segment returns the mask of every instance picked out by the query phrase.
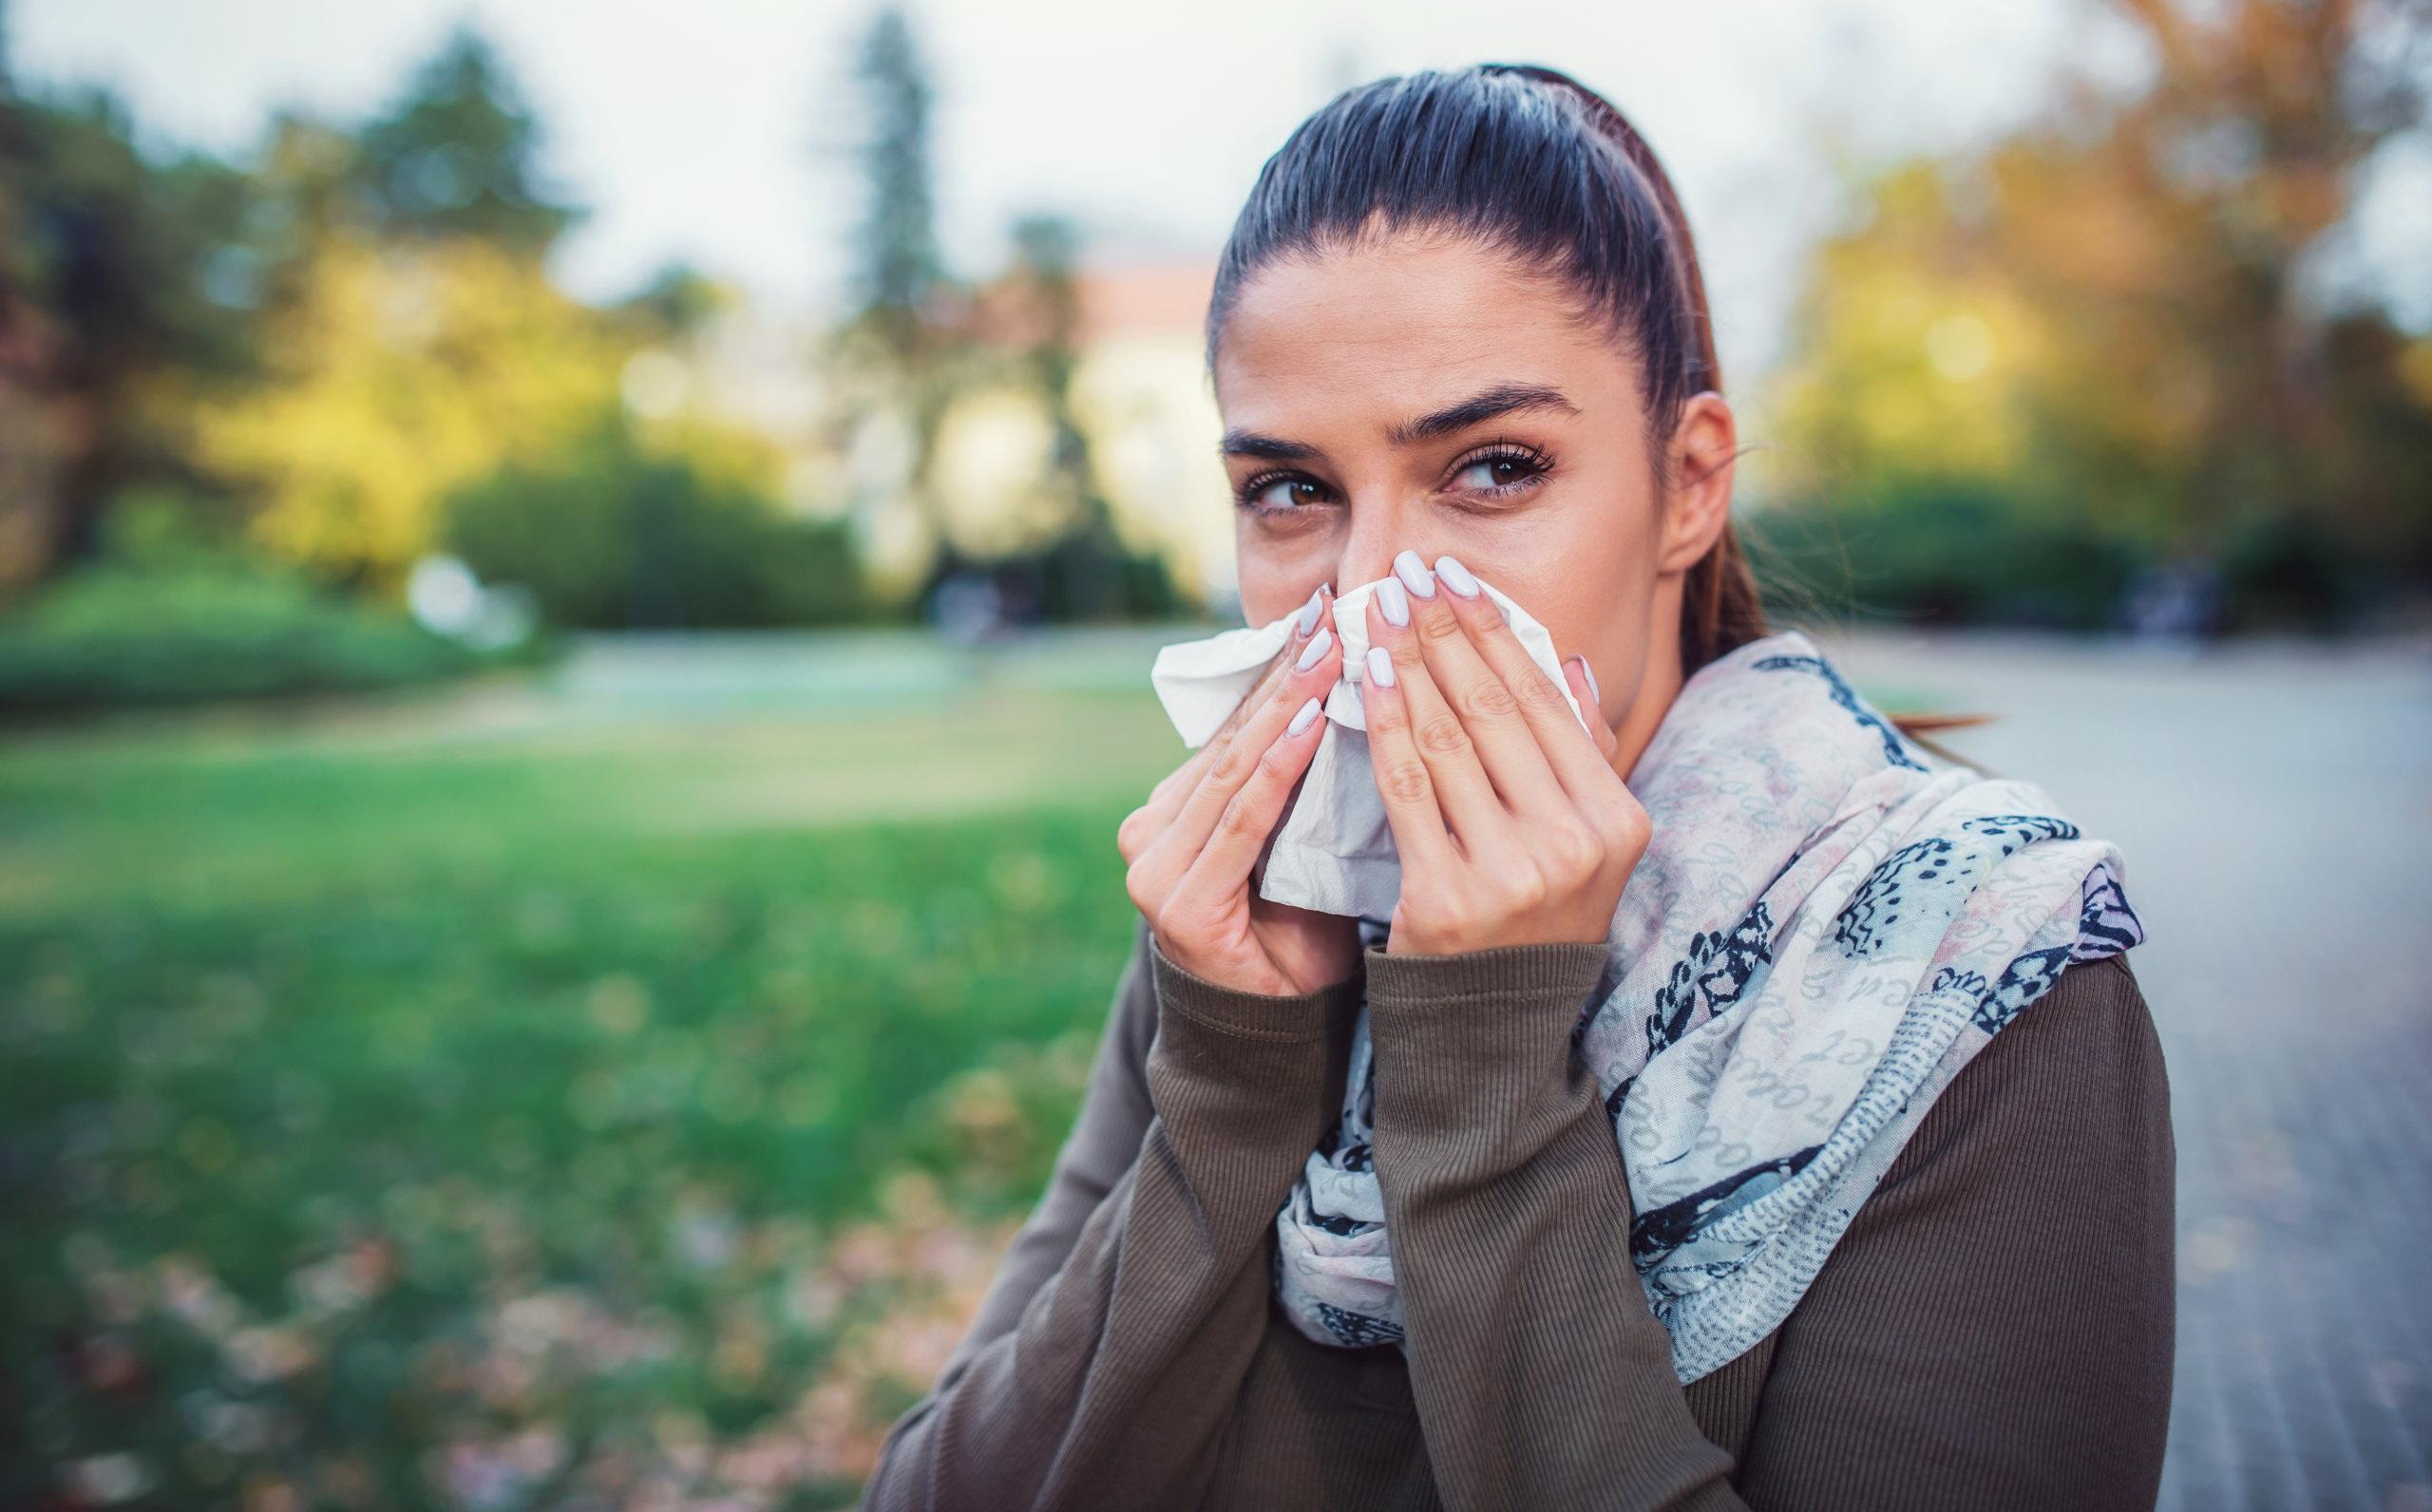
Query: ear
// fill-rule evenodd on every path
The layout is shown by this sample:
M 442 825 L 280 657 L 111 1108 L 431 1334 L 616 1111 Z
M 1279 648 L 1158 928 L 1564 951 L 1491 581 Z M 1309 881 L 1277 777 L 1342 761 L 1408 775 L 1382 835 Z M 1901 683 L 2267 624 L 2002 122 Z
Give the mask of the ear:
M 1737 447 L 1735 420 L 1727 401 L 1718 392 L 1708 389 L 1688 399 L 1670 444 L 1675 485 L 1665 504 L 1658 560 L 1660 573 L 1684 573 L 1709 553 L 1728 520 Z

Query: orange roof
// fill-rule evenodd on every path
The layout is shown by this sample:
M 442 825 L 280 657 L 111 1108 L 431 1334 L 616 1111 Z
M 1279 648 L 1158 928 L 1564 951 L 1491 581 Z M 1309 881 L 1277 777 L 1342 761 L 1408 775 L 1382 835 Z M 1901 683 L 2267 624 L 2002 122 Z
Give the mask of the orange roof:
M 1212 256 L 1192 260 L 1127 264 L 1081 271 L 1081 337 L 1086 342 L 1117 336 L 1197 334 L 1202 331 L 1212 289 L 1217 261 Z
M 1083 346 L 1112 338 L 1145 336 L 1198 336 L 1203 328 L 1217 265 L 1214 256 L 1197 258 L 1127 262 L 1098 266 L 1083 265 L 1077 275 L 1079 305 L 1076 339 Z M 979 342 L 1013 346 L 1036 339 L 1036 312 L 1026 306 L 1016 290 L 1000 280 L 983 287 L 943 315 L 943 322 Z

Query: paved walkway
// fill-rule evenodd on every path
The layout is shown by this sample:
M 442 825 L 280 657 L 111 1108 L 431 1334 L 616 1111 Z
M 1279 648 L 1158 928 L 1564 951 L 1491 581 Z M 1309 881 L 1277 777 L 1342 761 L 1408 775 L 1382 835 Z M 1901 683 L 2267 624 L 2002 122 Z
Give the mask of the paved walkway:
M 1855 679 L 1896 704 L 1929 695 L 1939 707 L 2001 713 L 2002 723 L 1944 740 L 1975 762 L 2042 784 L 2086 829 L 2117 839 L 2149 938 L 2131 954 L 2160 1029 L 2171 1076 L 2179 1163 L 2180 1318 L 2172 1445 L 2160 1505 L 2194 1512 L 2306 1507 L 2432 1510 L 2432 648 L 2331 652 L 2285 647 L 2182 653 L 1991 637 L 1867 636 L 1825 642 Z

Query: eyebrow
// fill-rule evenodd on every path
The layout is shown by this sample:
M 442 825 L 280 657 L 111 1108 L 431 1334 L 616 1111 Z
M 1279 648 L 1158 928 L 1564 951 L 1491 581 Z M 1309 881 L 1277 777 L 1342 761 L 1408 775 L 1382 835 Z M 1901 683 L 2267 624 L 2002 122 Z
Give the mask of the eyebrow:
M 1549 410 L 1575 415 L 1581 412 L 1558 388 L 1542 385 L 1510 383 L 1493 386 L 1466 400 L 1388 428 L 1387 443 L 1397 449 L 1447 436 L 1498 416 L 1530 411 Z M 1237 428 L 1226 431 L 1219 445 L 1220 456 L 1277 461 L 1301 461 L 1322 457 L 1322 450 L 1311 444 Z

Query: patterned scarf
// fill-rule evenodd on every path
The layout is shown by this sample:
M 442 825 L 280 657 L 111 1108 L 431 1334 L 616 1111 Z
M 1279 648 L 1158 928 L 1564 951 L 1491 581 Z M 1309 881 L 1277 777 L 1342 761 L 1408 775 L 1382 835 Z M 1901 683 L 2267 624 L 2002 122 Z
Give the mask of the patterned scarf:
M 1572 1047 L 1599 1080 L 1634 1200 L 1631 1255 L 1646 1301 L 1670 1332 L 1676 1373 L 1683 1385 L 1721 1367 L 1785 1319 L 1855 1213 L 1951 1077 L 2071 964 L 2126 951 L 2144 935 L 2120 888 L 2125 865 L 2113 843 L 2081 835 L 2040 787 L 1942 760 L 1906 739 L 1859 696 L 1802 633 L 1786 631 L 1742 646 L 1692 674 L 1626 781 L 1653 822 L 1652 841 L 1625 887 L 1608 935 L 1613 955 L 1573 1029 Z M 1340 1124 L 1322 1140 L 1278 1217 L 1277 1294 L 1302 1333 L 1345 1348 L 1401 1341 L 1402 1325 L 1373 1151 L 1374 1068 L 1366 1006 L 1358 1014 Z M 1361 918 L 1363 946 L 1382 943 L 1384 921 Z

